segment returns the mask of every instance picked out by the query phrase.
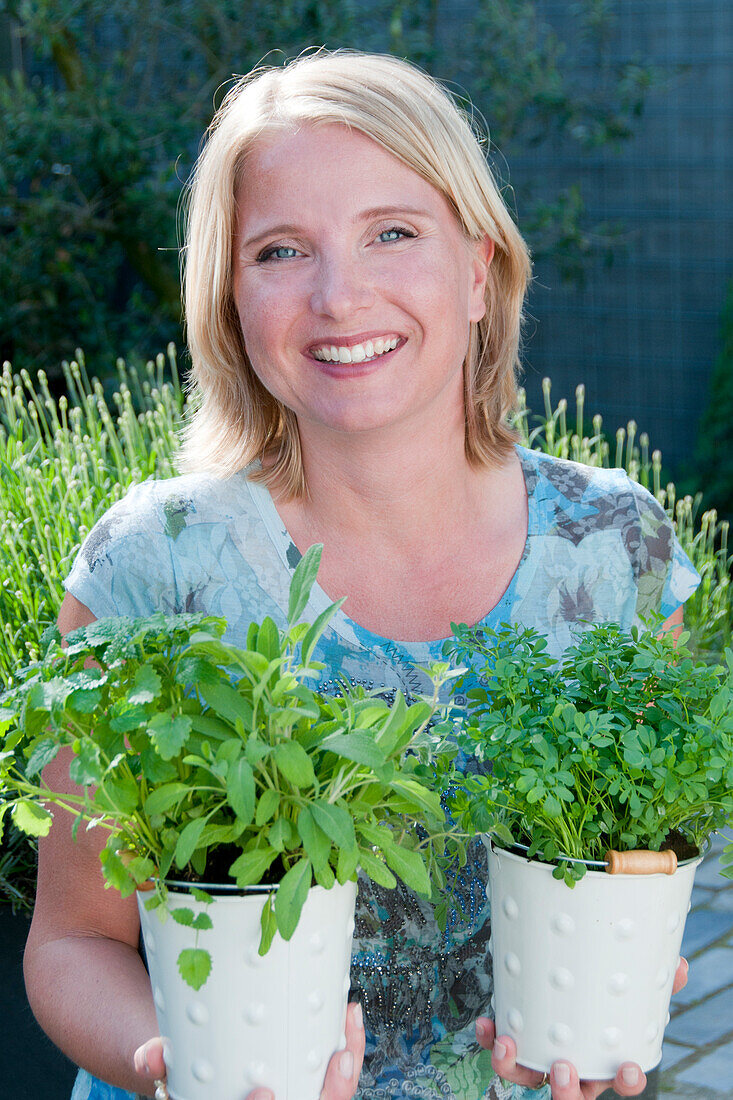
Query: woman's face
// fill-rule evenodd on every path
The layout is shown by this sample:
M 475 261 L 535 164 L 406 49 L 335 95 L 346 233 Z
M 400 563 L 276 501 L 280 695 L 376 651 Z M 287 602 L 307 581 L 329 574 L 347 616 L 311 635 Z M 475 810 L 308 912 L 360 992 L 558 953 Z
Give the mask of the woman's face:
M 257 144 L 245 164 L 245 179 L 238 196 L 238 219 L 234 251 L 234 295 L 248 356 L 263 385 L 297 415 L 301 434 L 370 432 L 396 426 L 421 431 L 451 415 L 463 426 L 463 361 L 466 353 L 470 323 L 483 317 L 485 279 L 493 248 L 491 242 L 469 243 L 443 195 L 368 137 L 335 123 L 267 137 Z

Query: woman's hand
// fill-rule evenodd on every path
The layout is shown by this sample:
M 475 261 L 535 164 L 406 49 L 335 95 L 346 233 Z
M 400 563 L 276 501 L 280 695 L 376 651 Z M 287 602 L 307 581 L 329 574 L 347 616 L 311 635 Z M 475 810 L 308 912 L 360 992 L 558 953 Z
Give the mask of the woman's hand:
M 646 1084 L 646 1077 L 637 1064 L 629 1062 L 622 1065 L 613 1080 L 597 1081 L 580 1081 L 573 1065 L 568 1062 L 560 1061 L 554 1063 L 548 1076 L 522 1066 L 516 1062 L 516 1045 L 509 1036 L 496 1037 L 494 1023 L 489 1018 L 481 1017 L 476 1021 L 476 1036 L 480 1045 L 492 1052 L 492 1068 L 501 1078 L 531 1089 L 538 1089 L 545 1083 L 550 1085 L 553 1100 L 594 1100 L 609 1088 L 613 1088 L 620 1096 L 627 1097 L 635 1096 L 642 1092 Z M 688 964 L 686 959 L 680 958 L 673 985 L 673 993 L 678 992 L 687 983 Z
M 351 1100 L 356 1091 L 363 1061 L 365 1045 L 365 1036 L 361 1006 L 356 1002 L 348 1005 L 345 1029 L 346 1047 L 333 1055 L 329 1063 L 320 1100 Z M 155 1080 L 165 1080 L 166 1070 L 163 1054 L 163 1039 L 157 1036 L 139 1047 L 134 1054 L 134 1066 L 139 1075 L 147 1079 L 151 1096 Z M 258 1087 L 247 1095 L 246 1100 L 276 1100 L 272 1091 L 263 1087 Z

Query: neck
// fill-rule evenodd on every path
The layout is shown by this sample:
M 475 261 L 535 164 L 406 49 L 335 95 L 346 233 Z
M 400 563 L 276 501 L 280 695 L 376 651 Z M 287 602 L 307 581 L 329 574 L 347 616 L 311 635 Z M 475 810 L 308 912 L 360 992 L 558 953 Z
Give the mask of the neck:
M 367 547 L 371 544 L 409 550 L 462 524 L 470 526 L 484 509 L 491 484 L 500 482 L 500 470 L 475 470 L 466 459 L 462 418 L 452 424 L 448 421 L 416 440 L 409 431 L 385 433 L 377 440 L 372 433 L 332 435 L 327 442 L 312 438 L 307 430 L 301 432 L 301 446 L 309 497 L 296 505 L 312 541 L 320 541 L 330 532 L 349 531 L 349 541 Z

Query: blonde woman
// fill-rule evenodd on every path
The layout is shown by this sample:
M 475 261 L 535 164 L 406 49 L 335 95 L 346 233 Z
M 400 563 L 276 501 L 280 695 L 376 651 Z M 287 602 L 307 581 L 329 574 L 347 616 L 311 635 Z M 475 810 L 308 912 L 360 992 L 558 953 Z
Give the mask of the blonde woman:
M 333 597 L 348 597 L 320 648 L 325 692 L 343 675 L 385 692 L 421 690 L 417 665 L 439 656 L 452 622 L 521 622 L 544 630 L 555 653 L 563 652 L 578 621 L 615 620 L 628 627 L 642 615 L 661 609 L 671 630 L 682 624 L 682 605 L 699 581 L 657 502 L 619 470 L 592 470 L 522 449 L 506 420 L 515 398 L 523 302 L 532 270 L 527 247 L 508 213 L 469 122 L 439 85 L 411 66 L 393 58 L 339 51 L 308 56 L 284 67 L 255 73 L 234 85 L 212 125 L 191 186 L 185 266 L 185 297 L 195 411 L 183 435 L 179 477 L 137 485 L 102 517 L 83 545 L 69 576 L 58 622 L 62 632 L 105 615 L 198 610 L 226 616 L 230 640 L 242 645 L 247 624 L 267 613 L 284 622 L 290 574 L 308 545 L 324 543 L 322 567 L 309 611 L 314 616 Z M 495 1036 L 490 1018 L 491 968 L 483 847 L 476 845 L 454 884 L 460 901 L 441 935 L 429 906 L 401 886 L 392 892 L 361 884 L 346 1049 L 335 1053 L 325 1079 L 323 1100 L 388 1097 L 592 1100 L 611 1084 L 623 1097 L 641 1094 L 646 1080 L 637 1066 L 626 1062 L 613 1082 L 579 1082 L 571 1061 L 558 1061 L 548 1078 L 517 1065 L 512 1040 Z M 136 904 L 103 889 L 93 831 L 73 842 L 57 828 L 41 844 L 38 901 L 26 955 L 27 986 L 34 1011 L 49 1035 L 81 1068 L 73 1100 L 120 1100 L 136 1094 L 165 1096 L 164 1066 L 147 975 L 139 954 Z M 265 1080 L 249 1100 L 272 1097 Z M 57 783 L 68 760 L 49 765 Z

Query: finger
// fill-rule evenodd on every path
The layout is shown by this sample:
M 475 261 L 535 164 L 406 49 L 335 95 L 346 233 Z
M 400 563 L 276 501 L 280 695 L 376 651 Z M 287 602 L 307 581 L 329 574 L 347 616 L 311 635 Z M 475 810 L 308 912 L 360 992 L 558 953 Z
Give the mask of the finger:
M 476 1020 L 475 1027 L 476 1039 L 483 1048 L 488 1050 L 492 1050 L 495 1037 L 495 1026 L 493 1021 L 486 1017 L 480 1017 Z
M 559 1061 L 553 1064 L 550 1074 L 551 1095 L 553 1100 L 595 1100 L 613 1084 L 610 1080 L 600 1081 L 586 1081 L 580 1082 L 575 1067 L 569 1062 Z
M 501 1078 L 529 1088 L 539 1088 L 546 1075 L 519 1065 L 516 1060 L 516 1045 L 510 1037 L 502 1035 L 494 1039 L 492 1047 L 492 1056 L 491 1063 L 494 1070 Z
M 155 1037 L 138 1047 L 133 1056 L 134 1065 L 138 1074 L 151 1080 L 164 1078 L 166 1074 L 166 1068 L 163 1051 L 163 1041 L 161 1037 Z
M 321 1095 L 321 1100 L 351 1100 L 356 1091 L 363 1061 L 365 1045 L 365 1036 L 361 1006 L 357 1002 L 348 1005 L 345 1029 L 346 1045 L 344 1049 L 335 1052 L 329 1062 Z
M 646 1086 L 647 1080 L 646 1076 L 637 1064 L 630 1062 L 622 1064 L 617 1073 L 612 1086 L 620 1096 L 635 1096 L 642 1092 Z
M 258 1087 L 247 1095 L 246 1100 L 275 1100 L 274 1094 L 271 1090 L 264 1087 Z
M 673 984 L 672 991 L 673 995 L 681 990 L 687 984 L 689 969 L 689 964 L 686 958 L 680 957 Z

